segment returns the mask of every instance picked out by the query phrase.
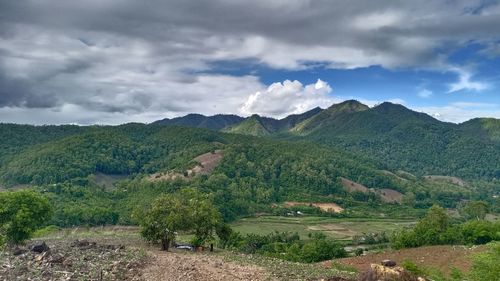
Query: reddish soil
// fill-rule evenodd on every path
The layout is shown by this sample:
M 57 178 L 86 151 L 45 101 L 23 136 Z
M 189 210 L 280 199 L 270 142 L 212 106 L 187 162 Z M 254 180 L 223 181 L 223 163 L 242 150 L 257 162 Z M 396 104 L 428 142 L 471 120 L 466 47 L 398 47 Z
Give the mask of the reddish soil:
M 297 202 L 293 202 L 289 201 L 291 202 L 285 202 L 285 206 L 289 207 L 302 205 L 303 206 L 313 206 L 319 208 L 324 211 L 329 212 L 341 213 L 344 209 L 337 204 L 333 203 L 317 203 Z
M 336 263 L 338 263 L 356 268 L 359 272 L 363 272 L 369 269 L 371 264 L 378 264 L 383 260 L 387 259 L 394 260 L 397 264 L 401 264 L 404 260 L 409 260 L 420 266 L 437 268 L 443 272 L 448 273 L 452 267 L 458 268 L 460 271 L 467 272 L 471 266 L 471 254 L 477 253 L 484 250 L 485 248 L 481 246 L 475 246 L 471 248 L 464 246 L 428 246 L 424 247 L 398 250 L 391 250 L 381 253 L 368 254 L 364 256 L 347 258 L 335 260 Z M 331 262 L 324 262 L 323 266 L 331 266 Z

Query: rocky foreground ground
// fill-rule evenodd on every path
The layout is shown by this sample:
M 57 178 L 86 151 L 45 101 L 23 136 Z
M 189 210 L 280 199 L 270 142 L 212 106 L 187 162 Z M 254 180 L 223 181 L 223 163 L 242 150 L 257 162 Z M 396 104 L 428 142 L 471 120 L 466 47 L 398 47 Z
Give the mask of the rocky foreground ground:
M 49 281 L 64 280 L 114 280 L 135 281 L 150 280 L 154 281 L 185 280 L 201 281 L 208 280 L 226 281 L 233 280 L 263 280 L 356 281 L 363 271 L 352 271 L 352 267 L 339 268 L 338 261 L 315 264 L 296 263 L 254 255 L 247 255 L 224 251 L 196 253 L 185 251 L 163 252 L 141 240 L 135 228 L 118 227 L 110 229 L 105 228 L 86 230 L 79 230 L 60 232 L 51 237 L 30 241 L 24 246 L 8 248 L 0 252 L 0 281 L 27 280 L 45 280 Z M 364 277 L 377 278 L 374 274 L 368 275 Z M 358 279 L 368 281 L 373 279 Z
M 27 280 L 97 280 L 132 280 L 136 281 L 149 280 L 155 281 L 182 280 L 202 281 L 207 280 L 227 281 L 238 280 L 322 280 L 343 281 L 348 279 L 333 277 L 336 272 L 312 265 L 291 263 L 262 257 L 236 254 L 227 252 L 211 253 L 195 253 L 183 251 L 173 252 L 163 252 L 151 247 L 125 245 L 109 243 L 109 240 L 63 239 L 64 240 L 32 241 L 21 247 L 12 247 L 0 253 L 0 281 Z
M 76 241 L 36 242 L 32 242 L 25 246 L 11 248 L 1 253 L 0 260 L 0 280 L 8 281 L 13 280 L 141 280 L 142 270 L 147 261 L 147 256 L 139 250 L 122 245 L 100 244 L 86 240 L 74 240 Z

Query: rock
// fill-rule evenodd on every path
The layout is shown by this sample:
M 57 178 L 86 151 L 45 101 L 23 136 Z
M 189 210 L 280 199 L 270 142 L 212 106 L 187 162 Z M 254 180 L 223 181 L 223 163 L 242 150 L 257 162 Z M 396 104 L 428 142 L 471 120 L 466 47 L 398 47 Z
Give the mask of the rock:
M 15 247 L 12 252 L 13 255 L 16 256 L 21 255 L 27 252 L 28 250 L 24 248 L 16 247 Z
M 61 263 L 63 262 L 65 258 L 64 255 L 60 254 L 61 253 L 57 253 L 53 255 L 52 256 L 50 260 L 51 263 Z
M 33 252 L 40 253 L 46 252 L 50 250 L 50 249 L 43 240 L 42 242 L 37 242 L 33 245 L 31 249 Z
M 44 252 L 42 253 L 44 254 L 38 255 L 35 259 L 35 261 L 40 262 L 47 259 L 50 255 L 50 252 L 48 251 Z
M 79 239 L 75 240 L 72 244 L 73 247 L 86 247 L 92 244 L 87 240 L 83 239 L 84 240 L 77 240 Z
M 392 267 L 396 266 L 396 262 L 392 260 L 383 260 L 381 263 L 381 265 L 388 267 Z
M 390 267 L 382 265 L 376 264 L 371 264 L 371 269 L 361 274 L 358 281 L 391 281 L 395 280 L 414 281 L 420 281 L 418 276 L 416 276 L 412 273 L 400 267 L 394 266 Z

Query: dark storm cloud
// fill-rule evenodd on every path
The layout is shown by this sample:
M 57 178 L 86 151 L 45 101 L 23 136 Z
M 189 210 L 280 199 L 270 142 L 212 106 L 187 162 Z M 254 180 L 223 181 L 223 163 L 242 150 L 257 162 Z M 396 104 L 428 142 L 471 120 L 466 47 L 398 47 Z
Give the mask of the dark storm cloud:
M 448 65 L 446 59 L 449 46 L 456 47 L 471 40 L 487 44 L 499 39 L 500 9 L 497 2 L 447 0 L 439 1 L 389 1 L 275 0 L 240 1 L 228 0 L 170 1 L 120 1 L 116 0 L 62 1 L 20 1 L 0 1 L 0 107 L 59 107 L 69 104 L 92 112 L 135 114 L 149 112 L 177 114 L 189 110 L 210 114 L 217 105 L 217 111 L 232 112 L 244 102 L 249 95 L 265 88 L 255 76 L 240 77 L 200 74 L 209 69 L 212 61 L 249 60 L 282 69 L 300 69 L 319 63 L 334 68 L 352 68 L 379 65 L 387 68 L 410 67 L 450 70 L 457 67 Z M 212 93 L 217 93 L 218 98 L 214 99 Z

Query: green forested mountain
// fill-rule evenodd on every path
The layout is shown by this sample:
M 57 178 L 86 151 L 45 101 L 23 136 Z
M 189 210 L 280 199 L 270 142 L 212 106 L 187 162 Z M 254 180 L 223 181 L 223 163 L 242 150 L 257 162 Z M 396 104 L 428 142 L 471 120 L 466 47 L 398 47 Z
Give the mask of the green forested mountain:
M 273 204 L 285 201 L 334 202 L 350 209 L 368 205 L 372 208 L 385 205 L 377 193 L 347 192 L 341 178 L 347 178 L 374 190 L 389 189 L 403 193 L 403 205 L 422 208 L 438 203 L 444 206 L 454 207 L 462 200 L 471 199 L 492 200 L 492 195 L 498 193 L 498 182 L 471 182 L 465 185 L 458 185 L 451 182 L 418 178 L 396 170 L 386 171 L 377 160 L 358 153 L 353 153 L 331 146 L 323 146 L 298 139 L 291 141 L 224 133 L 211 130 L 173 126 L 134 124 L 126 124 L 121 126 L 61 127 L 54 126 L 46 127 L 4 125 L 0 133 L 4 139 L 13 134 L 6 128 L 12 128 L 19 131 L 18 135 L 3 143 L 4 162 L 0 166 L 0 185 L 7 187 L 23 184 L 33 186 L 46 194 L 57 208 L 53 223 L 64 226 L 81 224 L 130 223 L 132 210 L 145 206 L 160 194 L 171 192 L 184 187 L 193 187 L 212 194 L 216 204 L 227 220 L 261 211 L 275 211 Z M 153 174 L 159 173 L 186 175 L 188 170 L 198 165 L 195 159 L 200 155 L 222 150 L 222 157 L 211 173 L 185 178 L 155 180 Z M 128 176 L 110 190 L 93 181 L 96 174 Z M 41 130 L 48 130 L 44 134 L 48 138 L 38 137 Z
M 70 125 L 58 126 L 34 126 L 28 125 L 6 124 L 0 124 L 0 167 L 8 157 L 15 154 L 32 145 L 43 143 L 58 139 L 81 132 L 88 129 L 84 127 Z
M 377 159 L 388 169 L 403 169 L 419 175 L 432 174 L 452 175 L 471 179 L 478 178 L 500 178 L 500 141 L 495 139 L 495 128 L 491 126 L 486 128 L 472 124 L 458 125 L 450 123 L 441 122 L 425 114 L 412 111 L 402 106 L 389 103 L 383 103 L 373 108 L 355 111 L 349 110 L 337 111 L 335 115 L 326 122 L 316 122 L 314 127 L 310 125 L 299 132 L 299 139 L 305 139 L 330 146 L 337 147 L 366 154 Z
M 244 118 L 234 115 L 225 115 L 221 114 L 212 116 L 206 116 L 198 114 L 188 114 L 188 115 L 171 119 L 164 119 L 156 121 L 152 124 L 165 125 L 174 125 L 192 127 L 199 128 L 203 128 L 215 130 L 220 130 L 226 127 L 243 122 Z
M 240 123 L 236 125 L 228 127 L 222 130 L 225 132 L 247 135 L 260 136 L 270 136 L 273 132 L 273 128 L 271 122 L 267 122 L 269 129 L 264 126 L 264 122 L 265 122 L 263 118 L 257 115 L 250 116 L 252 117 L 247 118 Z
M 426 114 L 413 111 L 403 106 L 386 102 L 371 108 L 351 99 L 323 110 L 317 108 L 300 115 L 293 115 L 280 120 L 254 115 L 222 129 L 222 131 L 241 134 L 270 137 L 292 141 L 310 141 L 324 145 L 362 154 L 377 161 L 383 169 L 395 170 L 402 169 L 418 175 L 437 174 L 463 177 L 469 179 L 487 179 L 500 178 L 500 120 L 489 118 L 477 118 L 458 125 L 439 121 Z

